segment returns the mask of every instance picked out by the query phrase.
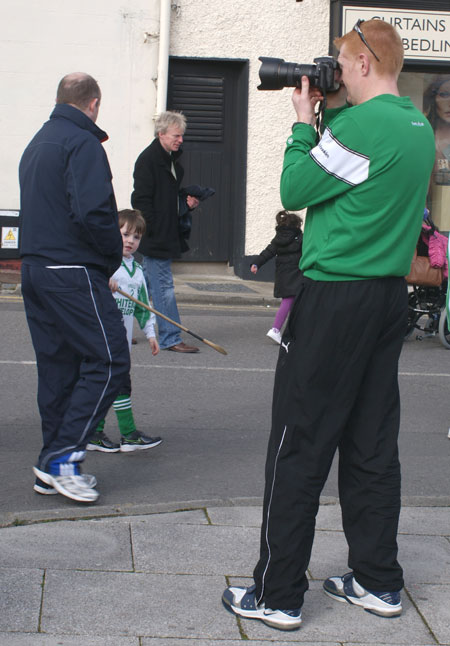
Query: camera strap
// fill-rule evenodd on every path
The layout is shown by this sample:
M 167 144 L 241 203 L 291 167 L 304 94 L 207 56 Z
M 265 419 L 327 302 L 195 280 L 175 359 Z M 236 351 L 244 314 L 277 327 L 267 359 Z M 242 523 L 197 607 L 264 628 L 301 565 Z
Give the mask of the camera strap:
M 319 140 L 323 132 L 322 121 L 323 123 L 323 117 L 324 111 L 326 107 L 326 95 L 324 92 L 324 97 L 322 101 L 320 101 L 318 111 L 317 109 L 316 116 L 316 124 L 315 128 L 317 133 L 317 141 Z

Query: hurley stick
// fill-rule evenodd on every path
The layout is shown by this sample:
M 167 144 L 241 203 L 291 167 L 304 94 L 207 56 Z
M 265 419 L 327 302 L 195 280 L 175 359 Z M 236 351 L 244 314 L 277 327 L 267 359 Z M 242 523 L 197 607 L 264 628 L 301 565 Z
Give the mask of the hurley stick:
M 150 306 L 137 299 L 125 292 L 120 289 L 116 289 L 118 293 L 134 302 L 140 306 L 154 313 L 155 315 L 160 317 L 196 338 L 198 340 L 208 345 L 223 355 L 227 355 L 226 350 L 222 347 L 208 340 L 201 337 L 187 328 L 171 319 L 163 314 L 159 312 Z

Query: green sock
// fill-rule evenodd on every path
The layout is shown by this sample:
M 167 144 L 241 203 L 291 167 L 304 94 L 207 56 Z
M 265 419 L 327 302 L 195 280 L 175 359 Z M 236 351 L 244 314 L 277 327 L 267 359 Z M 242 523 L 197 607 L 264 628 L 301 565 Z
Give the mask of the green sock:
M 95 431 L 95 433 L 99 433 L 103 432 L 105 425 L 105 419 L 101 419 L 103 420 L 100 420 Z
M 113 403 L 113 407 L 116 414 L 121 435 L 128 436 L 136 430 L 131 404 L 131 400 L 129 395 L 119 395 Z

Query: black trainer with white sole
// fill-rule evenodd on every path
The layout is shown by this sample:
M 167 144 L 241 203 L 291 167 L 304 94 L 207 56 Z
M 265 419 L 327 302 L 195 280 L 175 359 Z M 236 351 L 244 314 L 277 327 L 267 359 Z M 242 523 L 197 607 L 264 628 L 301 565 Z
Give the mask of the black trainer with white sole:
M 97 451 L 111 453 L 120 451 L 120 444 L 116 443 L 109 439 L 105 433 L 103 431 L 99 432 L 95 432 L 86 447 L 87 450 L 92 451 Z
M 137 430 L 132 433 L 128 435 L 121 438 L 120 451 L 123 452 L 130 452 L 138 450 L 142 450 L 146 449 L 153 448 L 161 444 L 162 440 L 160 437 L 154 437 L 154 438 L 147 436 Z

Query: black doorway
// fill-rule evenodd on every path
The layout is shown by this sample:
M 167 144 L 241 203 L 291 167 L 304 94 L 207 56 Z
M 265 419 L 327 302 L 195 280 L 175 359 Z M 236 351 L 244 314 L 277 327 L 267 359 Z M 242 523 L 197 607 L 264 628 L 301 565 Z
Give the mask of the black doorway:
M 213 187 L 217 193 L 201 204 L 193 215 L 193 225 L 189 241 L 190 251 L 183 255 L 183 261 L 212 262 L 227 262 L 232 266 L 244 253 L 246 167 L 248 94 L 248 61 L 196 59 L 170 57 L 167 110 L 180 110 L 187 116 L 188 124 L 184 140 L 181 162 L 185 170 L 183 185 L 196 184 Z

